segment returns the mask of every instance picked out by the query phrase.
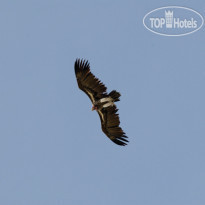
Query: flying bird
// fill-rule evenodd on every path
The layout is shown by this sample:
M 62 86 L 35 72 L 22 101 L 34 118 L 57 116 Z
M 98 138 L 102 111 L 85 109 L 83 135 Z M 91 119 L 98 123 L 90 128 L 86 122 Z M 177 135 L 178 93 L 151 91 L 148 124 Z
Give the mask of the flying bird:
M 118 110 L 115 104 L 115 102 L 119 101 L 120 99 L 121 94 L 115 90 L 111 91 L 108 95 L 106 86 L 97 78 L 91 73 L 90 68 L 89 62 L 85 60 L 81 59 L 76 59 L 74 67 L 78 85 L 81 90 L 87 94 L 90 99 L 92 103 L 92 111 L 95 110 L 98 112 L 101 122 L 102 131 L 104 132 L 107 137 L 115 143 L 122 146 L 124 146 L 128 143 L 127 137 L 121 127 L 119 127 L 120 123 L 119 115 L 117 112 Z

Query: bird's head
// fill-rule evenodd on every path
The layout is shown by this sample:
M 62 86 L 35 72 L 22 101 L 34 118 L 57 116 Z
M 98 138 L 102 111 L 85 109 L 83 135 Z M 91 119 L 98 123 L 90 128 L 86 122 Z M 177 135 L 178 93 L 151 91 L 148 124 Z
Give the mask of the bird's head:
M 92 110 L 97 110 L 97 106 L 93 105 L 92 104 L 92 109 L 90 110 L 94 111 Z

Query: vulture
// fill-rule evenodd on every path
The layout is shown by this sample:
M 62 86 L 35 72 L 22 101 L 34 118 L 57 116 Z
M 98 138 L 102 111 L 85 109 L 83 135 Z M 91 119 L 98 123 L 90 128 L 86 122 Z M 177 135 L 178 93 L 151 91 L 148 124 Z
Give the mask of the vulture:
M 120 124 L 119 114 L 117 112 L 118 110 L 115 104 L 115 102 L 119 101 L 120 99 L 121 94 L 115 90 L 111 91 L 108 95 L 106 86 L 97 78 L 91 73 L 90 68 L 89 62 L 85 60 L 81 59 L 76 59 L 74 66 L 76 76 L 78 85 L 81 90 L 87 94 L 90 99 L 92 103 L 92 111 L 95 110 L 98 112 L 101 122 L 101 126 L 102 130 L 108 138 L 118 145 L 124 146 L 127 145 L 128 140 L 126 139 L 128 138 L 125 134 L 121 127 L 119 126 Z

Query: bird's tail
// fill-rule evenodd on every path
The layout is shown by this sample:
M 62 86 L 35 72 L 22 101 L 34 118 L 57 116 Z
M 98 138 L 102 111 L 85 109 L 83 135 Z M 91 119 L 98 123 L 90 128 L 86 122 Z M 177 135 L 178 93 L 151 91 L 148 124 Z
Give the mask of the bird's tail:
M 115 90 L 114 90 L 110 92 L 109 95 L 114 101 L 115 102 L 119 101 L 120 99 L 121 94 Z

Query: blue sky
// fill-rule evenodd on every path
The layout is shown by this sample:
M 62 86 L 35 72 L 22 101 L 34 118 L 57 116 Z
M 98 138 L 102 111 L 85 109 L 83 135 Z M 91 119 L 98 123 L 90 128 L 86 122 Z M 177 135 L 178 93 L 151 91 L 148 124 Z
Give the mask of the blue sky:
M 100 205 L 205 205 L 204 189 L 205 183 L 205 89 L 204 27 L 195 33 L 181 37 L 168 37 L 156 35 L 145 29 L 142 22 L 144 15 L 148 12 L 159 7 L 174 5 L 189 7 L 204 15 L 205 2 L 201 0 L 193 1 L 129 1 L 57 0 L 21 0 L 17 1 L 1 1 L 0 6 L 0 159 L 1 164 L 0 175 L 0 205 L 65 205 L 69 204 Z M 118 105 L 122 126 L 130 140 L 129 146 L 124 147 L 117 146 L 108 139 L 101 130 L 100 120 L 96 112 L 91 112 L 91 103 L 88 97 L 78 89 L 73 66 L 76 58 L 84 58 L 90 61 L 92 72 L 108 86 L 108 91 L 115 89 L 121 92 L 122 96 Z

